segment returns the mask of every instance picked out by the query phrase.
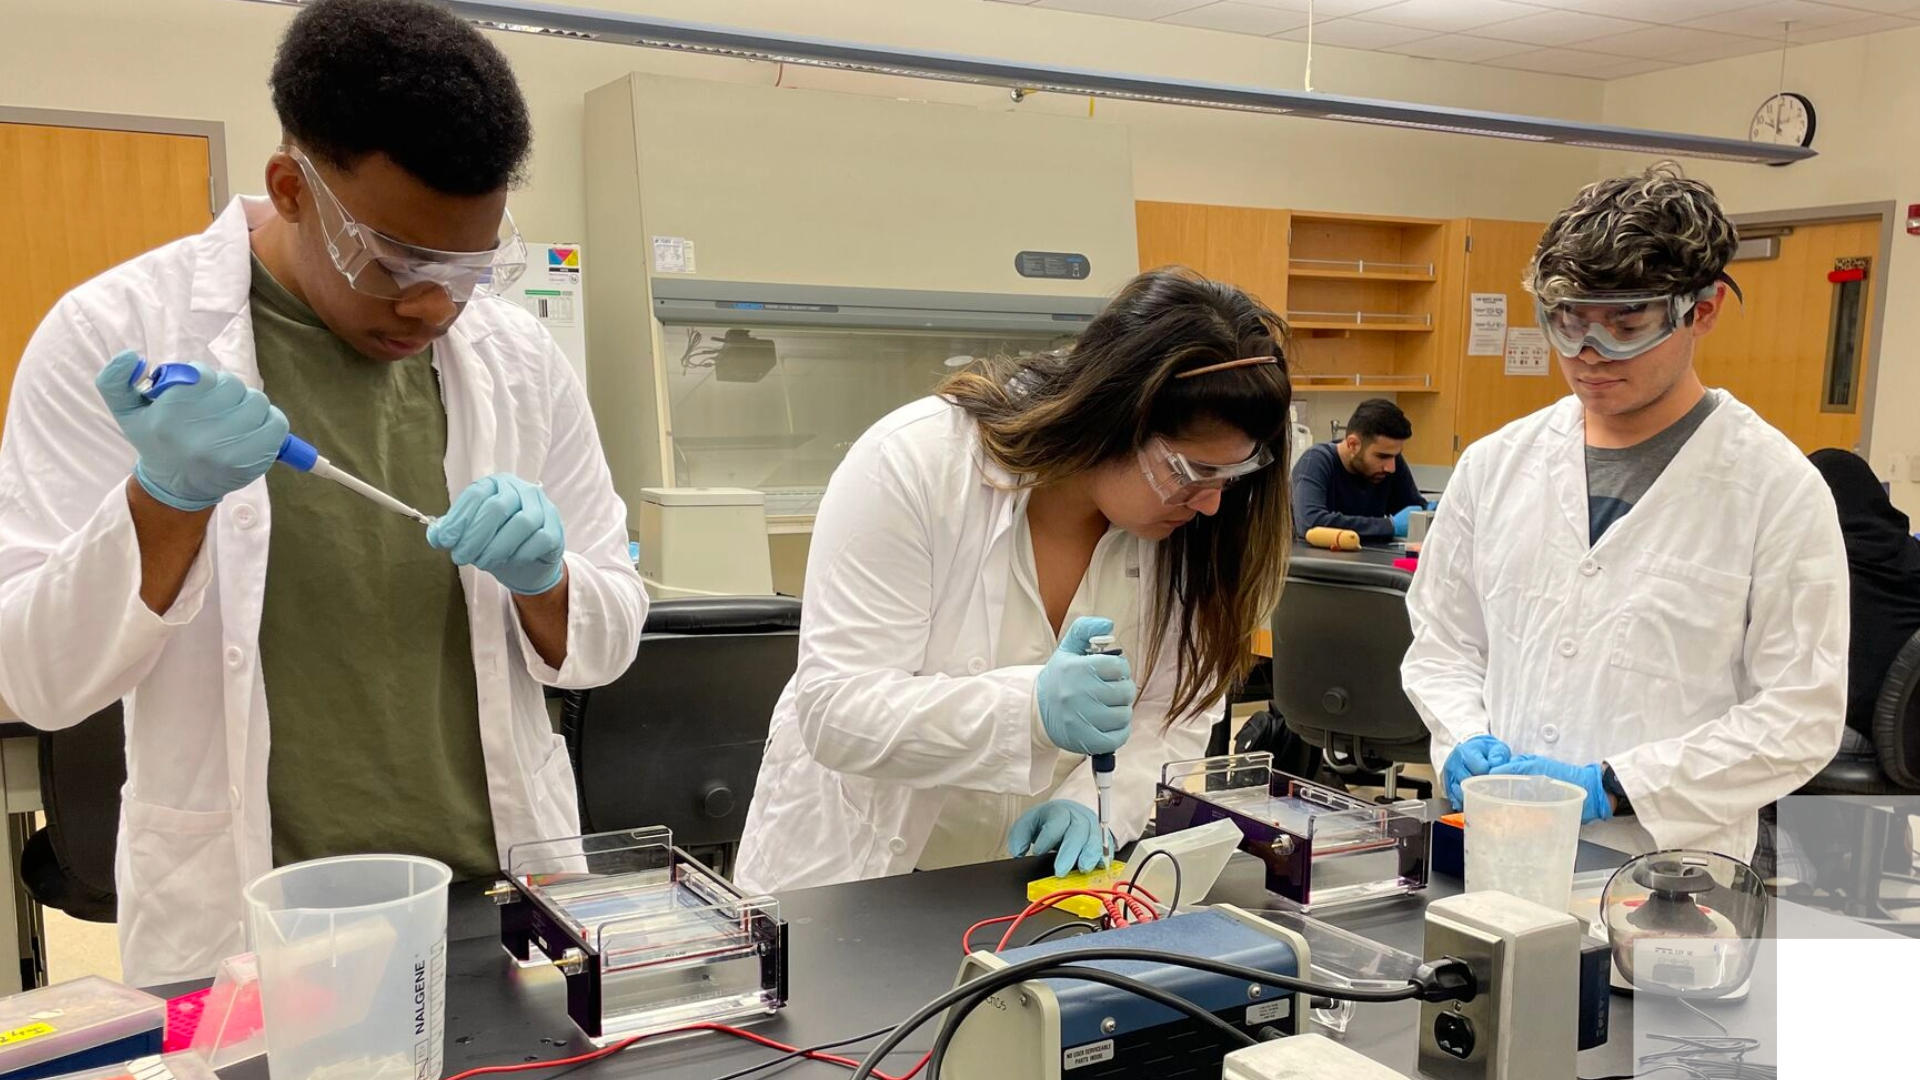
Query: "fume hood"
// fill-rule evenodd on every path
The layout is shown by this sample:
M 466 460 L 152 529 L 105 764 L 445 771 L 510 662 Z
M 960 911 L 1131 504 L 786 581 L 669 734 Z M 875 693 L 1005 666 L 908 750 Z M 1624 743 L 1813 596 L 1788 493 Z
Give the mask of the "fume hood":
M 617 485 L 633 513 L 644 487 L 748 487 L 765 493 L 771 532 L 806 532 L 828 479 L 852 442 L 885 413 L 926 394 L 971 358 L 1025 353 L 1067 346 L 1110 294 L 1138 271 L 1130 156 L 1125 129 L 1097 121 L 824 92 L 634 75 L 588 94 L 586 145 L 588 231 L 597 264 L 590 282 L 589 394 Z

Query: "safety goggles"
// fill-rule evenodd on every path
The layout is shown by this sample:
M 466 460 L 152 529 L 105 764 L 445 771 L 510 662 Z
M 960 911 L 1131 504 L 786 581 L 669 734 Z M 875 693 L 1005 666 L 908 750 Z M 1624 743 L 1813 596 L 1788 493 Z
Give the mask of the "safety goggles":
M 486 251 L 448 252 L 406 244 L 357 222 L 332 192 L 305 153 L 296 146 L 281 147 L 297 163 L 313 192 L 321 227 L 332 262 L 356 292 L 395 301 L 411 294 L 422 284 L 438 285 L 455 303 L 465 303 L 475 296 L 502 292 L 523 274 L 527 262 L 526 246 L 509 213 L 503 213 L 498 246 Z
M 1540 328 L 1559 354 L 1570 360 L 1590 349 L 1607 363 L 1633 359 L 1660 345 L 1674 334 L 1700 301 L 1710 299 L 1716 294 L 1717 284 L 1688 297 L 1655 292 L 1607 292 L 1568 297 L 1550 305 L 1536 297 L 1536 314 Z
M 1149 484 L 1167 505 L 1185 505 L 1207 493 L 1221 491 L 1235 482 L 1272 464 L 1275 456 L 1264 446 L 1244 461 L 1230 465 L 1211 465 L 1193 462 L 1184 455 L 1175 451 L 1162 439 L 1155 437 L 1139 450 L 1138 457 L 1142 471 Z

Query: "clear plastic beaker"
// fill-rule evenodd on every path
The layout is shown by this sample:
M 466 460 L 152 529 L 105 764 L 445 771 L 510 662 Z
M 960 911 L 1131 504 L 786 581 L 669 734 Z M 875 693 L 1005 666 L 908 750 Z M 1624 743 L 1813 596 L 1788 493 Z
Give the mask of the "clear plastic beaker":
M 443 1066 L 444 996 L 449 867 L 433 860 L 401 855 L 368 855 L 324 859 L 287 866 L 262 876 L 246 889 L 250 933 L 259 968 L 260 992 L 272 1080 L 439 1080 Z
M 1461 783 L 1465 816 L 1465 889 L 1469 891 L 1498 890 L 1538 903 L 1562 913 L 1571 903 L 1572 882 L 1585 792 L 1576 785 L 1538 775 L 1472 776 Z

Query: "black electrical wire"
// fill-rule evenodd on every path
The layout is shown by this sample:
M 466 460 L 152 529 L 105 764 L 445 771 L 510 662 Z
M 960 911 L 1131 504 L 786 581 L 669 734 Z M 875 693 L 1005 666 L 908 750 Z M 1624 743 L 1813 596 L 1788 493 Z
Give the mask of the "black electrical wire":
M 1102 928 L 1098 923 L 1087 920 L 1073 920 L 1050 928 L 1033 937 L 1025 945 L 1031 946 L 1056 937 L 1069 930 L 1080 930 L 1084 933 L 1099 932 Z
M 1172 915 L 1177 911 L 1182 890 L 1182 871 L 1178 859 L 1165 849 L 1156 849 L 1145 856 L 1134 868 L 1128 881 L 1128 885 L 1137 885 L 1142 873 L 1155 857 L 1165 857 L 1172 867 L 1174 874 L 1174 886 L 1171 900 L 1166 903 L 1166 915 Z
M 1025 981 L 1047 978 L 1070 979 L 1109 985 L 1178 1011 L 1210 1027 L 1242 1046 L 1256 1045 L 1258 1040 L 1234 1027 L 1211 1012 L 1189 1001 L 1137 979 L 1101 969 L 1066 965 L 1033 972 Z M 980 990 L 950 1010 L 934 1045 L 926 1074 L 926 1080 L 938 1080 L 946 1053 L 960 1026 L 971 1012 L 1004 986 L 997 986 Z
M 1134 960 L 1189 968 L 1248 982 L 1277 986 L 1292 993 L 1314 994 L 1359 1002 L 1384 1003 L 1418 998 L 1427 992 L 1422 984 L 1409 981 L 1405 986 L 1381 990 L 1324 986 L 1300 978 L 1261 971 L 1253 968 L 1160 950 L 1127 948 L 1089 948 L 1027 960 L 996 971 L 930 1001 L 894 1029 L 865 1059 L 850 1080 L 870 1080 L 875 1069 L 904 1039 L 941 1012 L 975 995 L 1027 980 L 1040 971 L 1066 963 L 1095 960 Z M 1469 979 L 1468 996 L 1473 988 Z

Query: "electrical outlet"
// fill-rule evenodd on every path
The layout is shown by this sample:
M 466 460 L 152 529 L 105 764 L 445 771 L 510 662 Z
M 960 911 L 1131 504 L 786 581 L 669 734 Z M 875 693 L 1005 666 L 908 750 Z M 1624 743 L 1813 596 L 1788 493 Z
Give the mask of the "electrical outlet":
M 1906 478 L 1910 481 L 1916 480 L 1920 480 L 1920 454 L 1912 455 L 1907 458 Z

